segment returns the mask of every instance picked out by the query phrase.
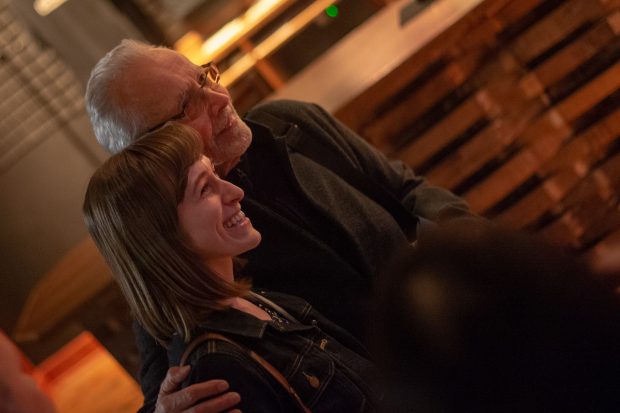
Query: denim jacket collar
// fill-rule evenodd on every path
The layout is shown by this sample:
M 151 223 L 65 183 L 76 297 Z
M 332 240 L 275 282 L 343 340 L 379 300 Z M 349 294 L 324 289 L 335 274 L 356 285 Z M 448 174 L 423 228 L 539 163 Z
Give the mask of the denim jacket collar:
M 208 318 L 200 325 L 199 329 L 226 334 L 232 334 L 254 338 L 262 338 L 269 322 L 264 320 L 261 320 L 246 313 L 231 307 L 221 311 L 216 311 L 210 314 Z
M 259 319 L 251 315 L 231 307 L 221 311 L 213 312 L 205 321 L 200 324 L 199 331 L 206 331 L 217 332 L 225 335 L 230 334 L 252 338 L 262 339 L 267 328 L 273 327 L 272 323 L 268 321 Z M 312 326 L 292 322 L 282 329 L 277 329 L 283 332 L 290 332 L 311 329 Z M 258 299 L 249 295 L 248 299 L 256 304 Z

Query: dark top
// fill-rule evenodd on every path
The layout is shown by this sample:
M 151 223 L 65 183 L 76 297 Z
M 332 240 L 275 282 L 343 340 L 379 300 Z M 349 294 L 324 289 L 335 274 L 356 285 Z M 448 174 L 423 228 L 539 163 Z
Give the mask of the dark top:
M 374 276 L 379 273 L 394 252 L 407 246 L 408 242 L 397 221 L 385 209 L 330 170 L 301 153 L 299 149 L 306 145 L 337 153 L 342 161 L 379 183 L 415 215 L 437 222 L 473 216 L 464 201 L 446 190 L 429 185 L 402 162 L 388 160 L 361 138 L 318 106 L 294 101 L 274 101 L 259 105 L 244 117 L 253 132 L 253 141 L 242 162 L 226 177 L 247 192 L 241 207 L 262 235 L 261 245 L 242 256 L 248 261 L 243 273 L 252 277 L 255 286 L 284 292 L 303 297 L 329 318 L 360 339 L 364 339 L 369 297 L 372 290 Z M 160 386 L 168 366 L 165 351 L 138 326 L 136 333 L 142 360 L 140 379 L 145 398 L 145 411 L 152 411 Z
M 377 375 L 365 349 L 355 338 L 323 317 L 306 302 L 300 298 L 280 293 L 267 293 L 263 291 L 261 294 L 281 307 L 294 317 L 290 320 L 271 307 L 277 321 L 264 321 L 246 313 L 234 309 L 213 313 L 195 333 L 195 337 L 206 331 L 219 333 L 262 356 L 283 375 L 313 413 L 328 412 L 375 412 L 379 393 L 374 385 Z M 193 368 L 185 385 L 212 379 L 224 379 L 228 381 L 231 389 L 242 394 L 242 402 L 236 407 L 245 412 L 289 413 L 297 410 L 292 397 L 269 373 L 241 349 L 230 343 L 218 340 L 203 342 L 191 355 L 190 362 Z M 177 365 L 186 345 L 180 337 L 176 337 L 169 348 L 168 355 L 171 365 Z

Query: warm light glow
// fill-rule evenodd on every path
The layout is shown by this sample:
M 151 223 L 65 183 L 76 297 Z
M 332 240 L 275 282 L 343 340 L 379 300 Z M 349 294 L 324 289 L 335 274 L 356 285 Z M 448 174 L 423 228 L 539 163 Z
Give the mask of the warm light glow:
M 38 14 L 42 16 L 46 16 L 66 2 L 66 0 L 35 0 L 33 6 L 35 10 Z
M 207 57 L 206 60 L 211 60 L 210 57 L 214 55 L 218 50 L 222 48 L 234 38 L 238 36 L 242 31 L 245 25 L 241 19 L 235 19 L 227 24 L 202 44 L 201 51 Z
M 295 0 L 260 0 L 252 6 L 242 15 L 228 23 L 208 39 L 200 46 L 201 38 L 197 32 L 189 32 L 175 43 L 175 49 L 184 55 L 195 64 L 201 64 L 212 60 L 217 61 L 242 41 L 268 23 L 282 10 L 292 4 Z M 222 74 L 220 83 L 227 87 L 234 83 L 258 62 L 273 53 L 298 32 L 308 25 L 329 7 L 336 7 L 337 0 L 315 0 L 301 12 L 282 25 L 274 32 L 251 50 L 245 54 Z
M 272 11 L 278 6 L 285 2 L 282 0 L 261 0 L 250 7 L 242 17 L 249 22 L 258 20 Z
M 194 31 L 189 31 L 179 39 L 175 42 L 174 46 L 175 50 L 182 54 L 195 64 L 199 65 L 204 63 L 207 59 L 203 55 L 201 51 L 201 47 L 203 43 L 203 38 L 198 32 Z
M 261 27 L 269 22 L 281 10 L 293 3 L 293 0 L 260 0 L 250 7 L 244 14 L 229 22 L 208 39 L 201 46 L 195 44 L 195 38 L 193 33 L 190 41 L 182 40 L 188 35 L 185 36 L 175 44 L 175 49 L 182 53 L 192 61 L 197 64 L 201 64 L 206 61 L 217 60 L 244 38 L 250 35 Z
M 255 65 L 257 61 L 263 59 L 273 53 L 294 35 L 308 25 L 318 16 L 324 12 L 325 8 L 335 2 L 332 0 L 317 0 L 307 7 L 300 13 L 285 23 L 253 49 L 250 53 L 247 53 L 224 72 L 222 73 L 220 83 L 227 87 L 234 83 Z

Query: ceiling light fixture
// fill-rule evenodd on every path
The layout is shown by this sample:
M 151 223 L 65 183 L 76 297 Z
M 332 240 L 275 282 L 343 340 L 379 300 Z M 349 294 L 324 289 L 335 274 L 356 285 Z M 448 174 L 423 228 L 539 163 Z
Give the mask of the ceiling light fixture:
M 66 2 L 66 0 L 35 0 L 33 6 L 35 10 L 38 14 L 42 16 L 46 16 Z

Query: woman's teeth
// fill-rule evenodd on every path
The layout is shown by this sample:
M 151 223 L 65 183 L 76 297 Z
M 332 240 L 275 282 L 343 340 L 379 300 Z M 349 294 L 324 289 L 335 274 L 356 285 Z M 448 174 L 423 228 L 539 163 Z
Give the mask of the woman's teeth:
M 225 222 L 224 223 L 224 227 L 228 229 L 233 227 L 237 225 L 242 222 L 245 218 L 245 213 L 244 215 L 243 211 L 239 211 L 239 212 Z

